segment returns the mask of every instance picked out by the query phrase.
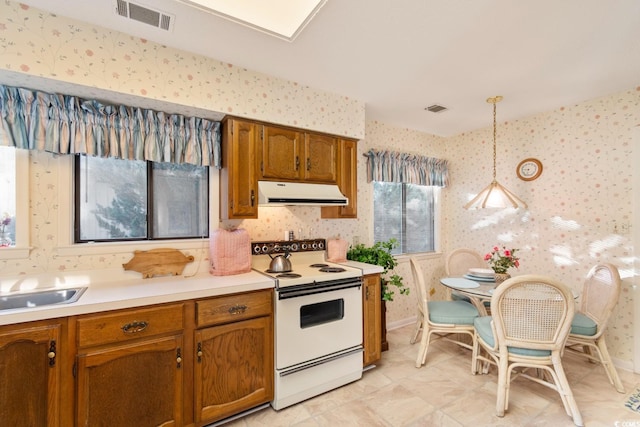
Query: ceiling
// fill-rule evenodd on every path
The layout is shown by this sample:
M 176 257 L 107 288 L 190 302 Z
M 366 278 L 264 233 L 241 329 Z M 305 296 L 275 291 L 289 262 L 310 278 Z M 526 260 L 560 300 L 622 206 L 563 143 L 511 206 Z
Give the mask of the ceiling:
M 492 122 L 492 106 L 485 101 L 490 96 L 501 95 L 505 98 L 498 106 L 498 122 L 512 120 L 640 86 L 640 0 L 545 0 L 529 1 L 493 0 L 328 0 L 292 42 L 173 0 L 132 0 L 140 4 L 158 9 L 175 17 L 170 32 L 120 17 L 115 12 L 115 0 L 20 0 L 28 5 L 236 65 L 245 68 L 365 102 L 367 119 L 442 136 L 448 136 L 490 126 Z M 434 103 L 449 109 L 436 114 L 424 110 Z

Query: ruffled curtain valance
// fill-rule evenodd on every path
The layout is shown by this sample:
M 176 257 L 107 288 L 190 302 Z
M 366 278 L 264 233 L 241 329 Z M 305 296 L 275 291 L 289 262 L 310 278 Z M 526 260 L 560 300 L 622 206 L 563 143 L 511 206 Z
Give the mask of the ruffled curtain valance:
M 363 155 L 367 158 L 367 182 L 375 181 L 409 183 L 420 185 L 446 187 L 449 181 L 448 164 L 447 160 L 428 157 L 405 153 L 386 151 L 379 151 L 371 150 Z
M 107 105 L 95 100 L 86 100 L 70 95 L 52 94 L 21 88 L 0 85 L 0 144 L 26 149 L 46 151 L 61 154 L 84 154 L 102 157 L 111 157 L 133 160 L 147 160 L 159 162 L 188 163 L 192 165 L 221 167 L 220 122 L 205 119 L 165 113 L 142 108 L 119 105 Z

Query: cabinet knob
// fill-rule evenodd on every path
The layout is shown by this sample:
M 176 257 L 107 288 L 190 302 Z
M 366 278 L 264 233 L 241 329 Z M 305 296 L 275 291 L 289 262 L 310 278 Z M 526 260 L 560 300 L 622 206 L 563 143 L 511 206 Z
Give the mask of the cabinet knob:
M 56 354 L 56 341 L 51 339 L 50 343 L 49 352 L 48 350 L 47 356 L 49 360 L 49 366 L 55 366 Z
M 299 162 L 299 158 L 300 157 L 296 156 L 295 163 L 295 169 L 296 171 L 299 170 L 300 160 Z
M 252 188 L 251 193 L 251 197 L 250 195 L 251 201 L 251 205 L 253 208 L 255 201 L 255 192 Z
M 310 171 L 311 169 L 311 163 L 310 158 L 307 158 L 307 171 Z

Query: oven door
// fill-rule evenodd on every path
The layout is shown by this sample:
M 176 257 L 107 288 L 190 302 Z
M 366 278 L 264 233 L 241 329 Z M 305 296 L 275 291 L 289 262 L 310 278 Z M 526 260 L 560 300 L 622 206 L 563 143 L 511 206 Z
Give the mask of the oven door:
M 316 283 L 312 285 L 301 285 L 290 288 L 278 289 L 275 308 L 276 362 L 276 369 L 283 369 L 348 349 L 362 344 L 362 282 L 361 277 L 341 280 Z

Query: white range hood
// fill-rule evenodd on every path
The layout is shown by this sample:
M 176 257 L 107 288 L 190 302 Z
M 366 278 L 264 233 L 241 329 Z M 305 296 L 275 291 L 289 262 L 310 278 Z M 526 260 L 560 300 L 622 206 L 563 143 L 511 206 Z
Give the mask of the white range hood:
M 348 200 L 340 191 L 337 185 L 287 182 L 259 181 L 258 184 L 259 195 L 258 202 L 259 206 L 284 206 L 293 205 L 316 206 L 347 206 Z

